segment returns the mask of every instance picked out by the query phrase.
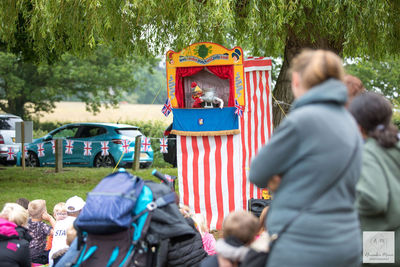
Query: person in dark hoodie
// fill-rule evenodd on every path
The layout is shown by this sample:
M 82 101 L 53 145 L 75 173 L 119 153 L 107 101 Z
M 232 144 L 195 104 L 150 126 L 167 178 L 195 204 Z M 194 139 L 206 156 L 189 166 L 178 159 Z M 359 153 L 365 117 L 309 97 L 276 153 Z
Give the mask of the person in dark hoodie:
M 193 220 L 190 216 L 190 213 L 186 213 L 184 209 L 180 209 L 180 212 L 184 218 L 186 225 L 185 227 L 189 226 L 188 232 L 185 234 L 173 236 L 168 239 L 164 239 L 161 243 L 159 250 L 158 263 L 158 267 L 176 267 L 180 266 L 195 267 L 200 266 L 201 261 L 208 256 L 207 252 L 204 249 L 201 235 L 198 231 Z M 180 217 L 177 213 L 176 217 Z M 184 229 L 182 227 L 182 232 Z
M 19 205 L 14 203 L 6 203 L 0 215 L 0 258 L 1 266 L 6 267 L 14 267 L 16 266 L 27 267 L 31 266 L 30 257 L 29 243 L 31 239 L 25 227 L 28 220 L 28 211 Z

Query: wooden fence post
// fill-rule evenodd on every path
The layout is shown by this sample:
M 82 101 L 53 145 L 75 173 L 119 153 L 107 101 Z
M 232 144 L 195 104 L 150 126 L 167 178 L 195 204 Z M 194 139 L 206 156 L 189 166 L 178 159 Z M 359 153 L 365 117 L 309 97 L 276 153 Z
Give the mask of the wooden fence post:
M 21 165 L 23 170 L 25 170 L 26 165 L 25 162 L 25 146 L 24 148 L 25 142 L 25 134 L 24 123 L 22 120 L 21 125 L 21 135 L 22 143 L 21 141 L 22 147 L 22 160 Z
M 140 155 L 141 141 L 141 137 L 139 134 L 135 139 L 135 145 L 134 158 L 132 166 L 132 168 L 135 172 L 136 171 L 139 169 L 140 163 Z
M 63 140 L 61 139 L 55 139 L 55 172 L 57 173 L 62 171 L 63 167 Z

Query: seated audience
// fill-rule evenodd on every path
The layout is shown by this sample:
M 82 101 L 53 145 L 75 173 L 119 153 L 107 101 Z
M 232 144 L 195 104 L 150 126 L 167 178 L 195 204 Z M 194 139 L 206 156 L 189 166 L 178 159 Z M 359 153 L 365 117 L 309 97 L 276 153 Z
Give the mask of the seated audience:
M 67 216 L 67 211 L 64 202 L 60 202 L 55 205 L 53 209 L 53 215 L 56 221 L 56 222 L 53 233 L 47 241 L 52 243 L 48 246 L 50 251 L 49 254 L 49 260 L 50 266 L 53 262 L 53 261 L 52 257 L 55 251 L 61 250 L 62 249 L 66 246 L 65 244 L 64 233 L 63 229 L 59 229 L 60 221 L 64 220 Z
M 30 246 L 32 261 L 33 263 L 46 264 L 48 263 L 48 250 L 46 253 L 45 249 L 47 236 L 50 234 L 52 228 L 55 224 L 55 221 L 53 217 L 47 213 L 46 204 L 45 200 L 37 199 L 39 200 L 34 200 L 29 203 L 28 210 L 30 217 L 28 221 L 28 227 L 29 233 L 32 237 L 32 241 L 30 242 Z M 48 221 L 52 226 L 47 225 L 44 221 Z
M 26 209 L 28 209 L 29 201 L 28 199 L 24 198 L 20 198 L 15 202 L 20 205 Z
M 19 205 L 14 203 L 6 203 L 0 214 L 0 266 L 5 267 L 12 267 L 16 266 L 27 267 L 31 267 L 29 243 L 31 238 L 24 227 L 27 225 L 28 217 L 28 211 Z

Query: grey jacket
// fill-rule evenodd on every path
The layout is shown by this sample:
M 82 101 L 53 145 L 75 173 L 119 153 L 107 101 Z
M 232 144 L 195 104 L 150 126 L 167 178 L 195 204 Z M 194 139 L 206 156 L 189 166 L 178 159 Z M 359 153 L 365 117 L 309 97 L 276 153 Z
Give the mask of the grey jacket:
M 354 120 L 344 107 L 347 97 L 347 90 L 344 84 L 337 80 L 331 79 L 311 89 L 304 95 L 294 102 L 291 113 L 278 128 L 267 145 L 261 149 L 251 164 L 249 180 L 260 187 L 265 187 L 273 175 L 278 174 L 283 177 L 279 188 L 275 194 L 267 219 L 267 229 L 270 235 L 280 232 L 285 225 L 298 214 L 303 207 L 310 207 L 310 209 L 301 214 L 278 239 L 270 255 L 267 267 L 304 266 L 359 266 L 361 262 L 361 241 L 360 226 L 354 206 L 355 196 L 355 186 L 360 174 L 362 145 L 357 126 Z M 335 179 L 341 179 L 317 200 L 311 203 L 315 197 L 326 190 Z M 349 161 L 354 150 L 355 155 L 341 177 L 338 177 Z

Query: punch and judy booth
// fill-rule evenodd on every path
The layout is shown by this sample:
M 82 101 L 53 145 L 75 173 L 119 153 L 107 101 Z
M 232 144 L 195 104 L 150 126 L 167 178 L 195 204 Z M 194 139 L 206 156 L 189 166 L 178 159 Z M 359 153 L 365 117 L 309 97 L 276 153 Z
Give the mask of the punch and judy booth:
M 230 211 L 247 209 L 247 201 L 251 198 L 262 198 L 262 191 L 248 182 L 247 175 L 252 158 L 257 152 L 268 140 L 272 132 L 271 87 L 271 61 L 267 58 L 243 58 L 243 50 L 239 47 L 228 49 L 215 43 L 195 43 L 179 52 L 168 51 L 166 57 L 168 96 L 166 106 L 173 110 L 173 133 L 177 135 L 177 153 L 178 175 L 180 200 L 195 212 L 204 214 L 211 229 L 220 229 L 224 218 Z

